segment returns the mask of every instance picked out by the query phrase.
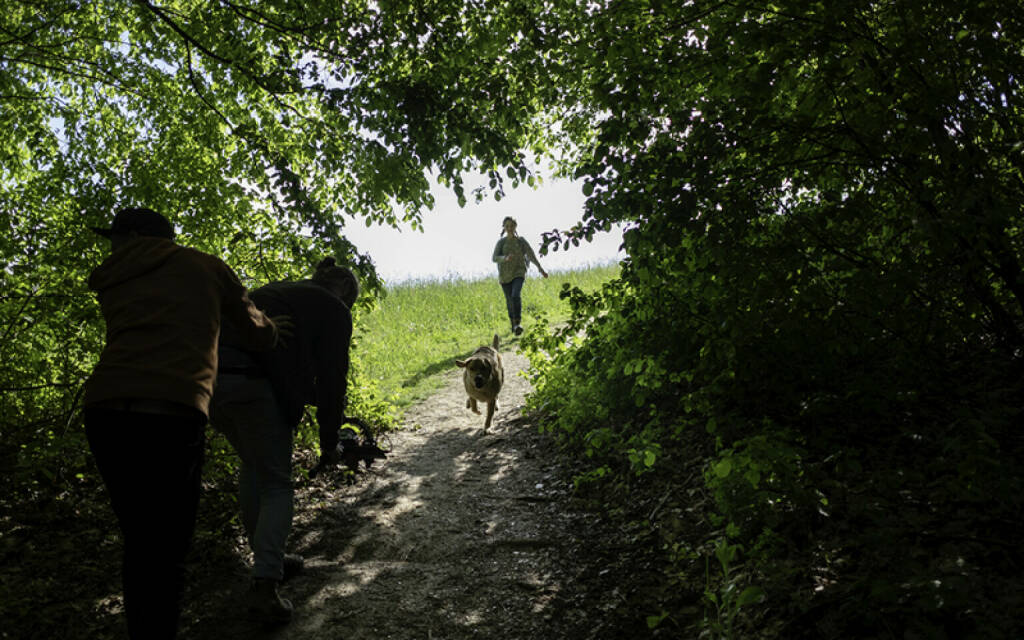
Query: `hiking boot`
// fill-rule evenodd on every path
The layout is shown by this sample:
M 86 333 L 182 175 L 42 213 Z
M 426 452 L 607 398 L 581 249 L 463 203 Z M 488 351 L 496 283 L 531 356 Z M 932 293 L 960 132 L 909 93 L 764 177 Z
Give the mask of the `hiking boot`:
M 295 554 L 290 554 L 286 553 L 284 556 L 283 565 L 283 581 L 286 581 L 302 573 L 304 569 L 304 559 L 301 555 Z
M 290 601 L 281 598 L 277 590 L 277 581 L 269 578 L 254 578 L 246 597 L 247 610 L 250 615 L 266 624 L 284 624 L 291 620 L 293 607 Z
M 523 333 L 523 329 L 520 325 L 516 325 L 513 330 L 514 334 L 517 336 L 521 335 Z

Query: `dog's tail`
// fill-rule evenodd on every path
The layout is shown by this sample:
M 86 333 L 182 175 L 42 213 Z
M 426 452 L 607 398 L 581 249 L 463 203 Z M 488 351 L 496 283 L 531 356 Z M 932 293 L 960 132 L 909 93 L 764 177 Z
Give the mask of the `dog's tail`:
M 495 334 L 493 338 L 492 345 L 492 349 L 493 347 L 496 351 L 498 348 L 500 343 L 500 339 L 498 334 Z

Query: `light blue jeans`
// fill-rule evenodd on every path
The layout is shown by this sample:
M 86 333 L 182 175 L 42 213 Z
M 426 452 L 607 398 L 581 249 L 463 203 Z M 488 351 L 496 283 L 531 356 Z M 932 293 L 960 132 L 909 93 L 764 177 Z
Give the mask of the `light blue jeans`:
M 292 430 L 283 418 L 269 381 L 264 378 L 255 378 L 234 374 L 220 374 L 210 410 L 211 424 L 225 435 L 241 459 L 239 482 L 239 497 L 243 524 L 254 556 L 253 577 L 282 580 L 285 545 L 292 525 L 294 492 L 291 479 Z

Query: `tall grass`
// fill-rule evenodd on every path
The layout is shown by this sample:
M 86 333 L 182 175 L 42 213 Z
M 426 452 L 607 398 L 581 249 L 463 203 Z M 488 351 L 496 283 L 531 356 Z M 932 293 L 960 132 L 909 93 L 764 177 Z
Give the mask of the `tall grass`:
M 517 340 L 510 332 L 503 294 L 496 277 L 479 280 L 451 278 L 407 282 L 389 289 L 386 297 L 374 309 L 357 313 L 353 347 L 365 376 L 377 381 L 381 393 L 400 408 L 427 396 L 439 387 L 439 373 L 455 368 L 454 359 L 468 355 L 477 347 L 490 342 L 494 334 L 498 334 L 506 348 Z M 558 297 L 564 282 L 591 292 L 619 274 L 618 264 L 562 272 L 551 272 L 548 279 L 529 274 L 523 290 L 523 324 L 528 326 L 534 318 L 543 315 L 553 324 L 568 318 L 569 306 Z

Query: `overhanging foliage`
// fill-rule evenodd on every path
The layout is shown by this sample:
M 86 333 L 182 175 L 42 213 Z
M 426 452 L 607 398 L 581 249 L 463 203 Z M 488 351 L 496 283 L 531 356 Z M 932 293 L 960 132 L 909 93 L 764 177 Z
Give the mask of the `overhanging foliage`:
M 1004 594 L 1021 592 L 997 559 L 1002 550 L 972 536 L 983 527 L 1004 541 L 1020 523 L 1019 401 L 1022 379 L 1022 132 L 1020 3 L 850 3 L 612 2 L 592 14 L 585 46 L 573 50 L 602 121 L 577 171 L 590 195 L 583 225 L 548 239 L 571 243 L 613 222 L 628 225 L 623 280 L 600 295 L 565 292 L 577 310 L 575 323 L 533 344 L 541 370 L 535 406 L 548 414 L 551 431 L 594 461 L 588 478 L 601 478 L 605 498 L 622 487 L 621 505 L 640 504 L 643 486 L 685 484 L 694 451 L 718 451 L 702 472 L 719 514 L 711 520 L 722 550 L 739 543 L 759 575 L 721 578 L 772 585 L 771 602 L 808 590 L 791 608 L 785 637 L 874 637 L 887 629 L 924 637 L 1009 635 L 1014 623 L 1001 610 Z M 669 524 L 693 513 L 681 491 L 651 526 L 677 557 L 680 592 L 712 553 Z M 706 627 L 726 636 L 740 632 L 712 589 L 706 597 Z M 769 635 L 778 619 L 749 625 Z
M 77 2 L 24 0 L 6 4 L 0 18 L 0 259 L 0 358 L 5 364 L 0 380 L 0 422 L 5 433 L 4 466 L 37 469 L 35 454 L 55 452 L 50 443 L 70 431 L 79 387 L 101 347 L 98 309 L 84 284 L 88 272 L 103 259 L 107 245 L 85 229 L 108 222 L 114 208 L 149 205 L 166 214 L 178 228 L 183 242 L 223 257 L 250 283 L 306 276 L 324 253 L 353 265 L 371 293 L 381 288 L 371 261 L 346 240 L 343 227 L 350 221 L 416 227 L 432 204 L 429 176 L 449 185 L 464 201 L 474 196 L 465 192 L 461 175 L 472 170 L 490 175 L 490 186 L 476 195 L 500 197 L 505 186 L 534 181 L 523 151 L 544 152 L 547 137 L 539 119 L 544 102 L 561 92 L 553 31 L 543 23 L 544 8 L 495 3 L 321 2 Z

